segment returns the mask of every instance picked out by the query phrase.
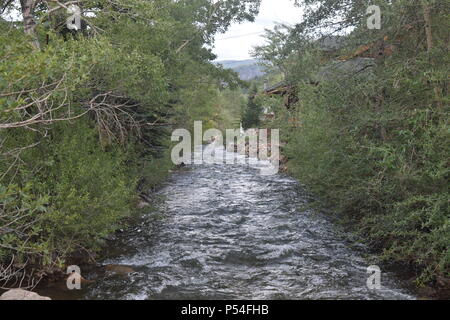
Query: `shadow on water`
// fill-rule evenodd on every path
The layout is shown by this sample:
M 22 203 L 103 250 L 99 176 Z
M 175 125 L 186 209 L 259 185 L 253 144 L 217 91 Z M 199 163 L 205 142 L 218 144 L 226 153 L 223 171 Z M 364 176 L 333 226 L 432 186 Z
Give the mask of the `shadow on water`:
M 99 266 L 83 271 L 83 277 L 95 279 L 94 283 L 83 285 L 83 290 L 72 292 L 53 285 L 39 291 L 56 299 L 414 299 L 412 295 L 402 288 L 404 284 L 389 273 L 382 273 L 382 290 L 369 290 L 366 284 L 368 263 L 364 258 L 366 249 L 350 247 L 325 216 L 312 210 L 302 210 L 308 202 L 308 196 L 294 179 L 282 175 L 262 176 L 258 170 L 242 165 L 203 165 L 190 167 L 174 174 L 158 194 L 161 200 L 156 202 L 156 209 L 143 216 L 137 224 L 119 236 L 109 248 L 108 258 L 101 263 L 125 268 L 126 273 L 113 268 L 109 271 Z

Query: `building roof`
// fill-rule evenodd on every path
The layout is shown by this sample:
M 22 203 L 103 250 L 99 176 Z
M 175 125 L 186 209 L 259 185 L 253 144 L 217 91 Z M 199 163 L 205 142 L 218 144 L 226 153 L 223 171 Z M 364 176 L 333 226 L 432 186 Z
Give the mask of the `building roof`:
M 264 90 L 265 93 L 269 93 L 269 94 L 275 91 L 286 89 L 289 87 L 288 83 L 286 81 L 282 81 L 280 82 L 275 84 L 269 87 Z

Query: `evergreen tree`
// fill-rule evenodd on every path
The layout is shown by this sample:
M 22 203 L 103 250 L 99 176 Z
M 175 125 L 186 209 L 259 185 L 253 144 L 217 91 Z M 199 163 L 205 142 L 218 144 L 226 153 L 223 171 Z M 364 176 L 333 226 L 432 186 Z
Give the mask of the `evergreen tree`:
M 261 106 L 257 100 L 256 97 L 258 90 L 256 85 L 254 84 L 249 94 L 247 105 L 243 113 L 242 120 L 242 124 L 244 129 L 257 128 L 260 124 L 260 119 L 262 114 L 262 110 Z

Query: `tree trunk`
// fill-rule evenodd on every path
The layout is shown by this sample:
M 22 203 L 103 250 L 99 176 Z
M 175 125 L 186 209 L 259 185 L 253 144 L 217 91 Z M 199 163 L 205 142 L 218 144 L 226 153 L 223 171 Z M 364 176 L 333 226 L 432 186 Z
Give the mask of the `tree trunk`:
M 424 17 L 426 34 L 428 51 L 431 51 L 433 48 L 433 41 L 432 26 L 431 11 L 430 6 L 427 0 L 422 0 L 423 11 Z
M 430 54 L 434 47 L 433 33 L 432 30 L 432 25 L 431 8 L 429 3 L 428 0 L 422 0 L 423 14 L 424 15 L 425 27 L 427 42 L 427 48 Z M 441 99 L 441 92 L 442 92 L 438 84 L 434 83 L 436 84 L 433 84 L 437 104 L 440 109 L 444 108 Z M 432 59 L 432 63 L 434 64 L 434 59 Z
M 31 41 L 32 45 L 35 49 L 39 49 L 40 48 L 40 44 L 36 33 L 36 23 L 34 19 L 34 10 L 36 6 L 37 0 L 20 0 L 20 1 L 22 12 L 24 28 L 24 32 L 31 37 Z

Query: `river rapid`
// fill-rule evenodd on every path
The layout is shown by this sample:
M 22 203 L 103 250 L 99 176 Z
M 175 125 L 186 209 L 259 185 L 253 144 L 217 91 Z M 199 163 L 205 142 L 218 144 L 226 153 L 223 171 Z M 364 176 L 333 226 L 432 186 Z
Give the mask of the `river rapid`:
M 361 245 L 351 245 L 327 216 L 307 207 L 311 200 L 304 188 L 295 180 L 282 174 L 263 176 L 256 167 L 245 165 L 212 164 L 189 166 L 174 173 L 164 186 L 155 196 L 155 208 L 150 209 L 138 222 L 118 237 L 111 246 L 109 258 L 83 276 L 96 279 L 93 283 L 83 285 L 83 290 L 71 291 L 53 287 L 43 289 L 42 293 L 57 299 L 128 299 L 132 300 L 157 299 L 414 299 L 413 295 L 404 288 L 404 283 L 389 273 L 383 273 L 381 290 L 369 290 L 367 284 L 369 263 L 366 257 L 367 250 Z M 125 274 L 116 272 L 100 271 L 100 265 L 115 265 L 126 266 Z

